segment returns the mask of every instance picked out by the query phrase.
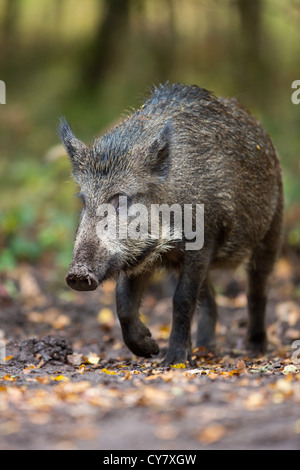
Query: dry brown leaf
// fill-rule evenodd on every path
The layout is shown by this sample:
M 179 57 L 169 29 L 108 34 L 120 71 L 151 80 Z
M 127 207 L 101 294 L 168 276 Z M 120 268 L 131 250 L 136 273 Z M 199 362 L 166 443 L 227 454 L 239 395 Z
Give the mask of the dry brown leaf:
M 39 412 L 33 411 L 35 412 L 31 412 L 28 417 L 31 423 L 39 425 L 44 425 L 48 423 L 50 419 L 49 413 L 42 412 L 38 411 Z
M 51 380 L 60 382 L 61 381 L 67 381 L 71 380 L 67 377 L 61 374 L 56 376 L 51 376 L 51 378 L 50 376 Z
M 99 434 L 99 429 L 97 426 L 93 425 L 88 425 L 90 426 L 80 426 L 76 429 L 75 429 L 73 434 L 76 439 L 85 440 L 91 440 L 96 438 Z
M 106 280 L 102 287 L 103 292 L 107 292 L 112 293 L 114 294 L 116 285 L 116 281 L 114 280 Z
M 275 311 L 276 315 L 279 320 L 283 322 L 283 321 L 288 323 L 288 325 L 292 327 L 295 326 L 298 321 L 300 321 L 300 309 L 296 303 L 292 301 L 288 301 L 286 302 L 282 302 L 277 304 Z
M 125 375 L 123 379 L 124 380 L 130 380 L 132 378 L 129 370 L 127 370 L 125 371 Z
M 292 340 L 296 340 L 300 338 L 300 330 L 298 329 L 292 328 L 288 328 L 285 333 L 285 337 L 290 338 Z
M 13 376 L 9 374 L 7 374 L 2 378 L 5 380 L 10 382 L 14 382 L 16 381 L 18 377 L 17 376 Z
M 167 440 L 171 440 L 175 439 L 178 435 L 179 433 L 179 429 L 173 425 L 169 424 L 164 424 L 154 429 L 154 434 L 158 439 Z
M 157 407 L 161 407 L 165 405 L 169 400 L 170 399 L 170 395 L 167 391 L 158 389 L 155 387 L 150 386 L 146 386 L 142 391 L 142 395 L 139 401 L 139 404 L 143 406 Z
M 83 355 L 80 353 L 73 352 L 75 353 L 72 354 L 67 356 L 68 362 L 74 365 L 80 365 L 84 362 Z
M 289 365 L 285 366 L 282 372 L 285 375 L 290 374 L 294 374 L 299 372 L 299 370 L 297 366 L 293 364 L 287 364 Z
M 219 306 L 224 307 L 242 308 L 246 307 L 247 303 L 247 298 L 245 293 L 241 293 L 241 294 L 234 298 L 230 298 L 222 295 L 217 295 L 216 297 L 216 301 Z
M 290 262 L 285 258 L 281 257 L 277 262 L 275 266 L 275 270 L 276 276 L 277 276 L 284 279 L 289 278 L 292 276 L 293 272 L 293 268 Z
M 42 384 L 46 384 L 50 383 L 50 380 L 48 376 L 44 376 L 42 377 L 38 376 L 34 379 L 36 379 L 36 381 Z
M 97 316 L 97 321 L 102 325 L 114 325 L 115 321 L 115 319 L 113 311 L 109 308 L 102 308 L 99 312 Z
M 96 353 L 91 352 L 88 356 L 82 356 L 83 362 L 89 364 L 93 365 L 97 365 L 99 363 L 100 359 L 100 358 Z
M 237 366 L 237 368 L 240 374 L 248 373 L 246 365 L 244 361 L 245 360 L 239 359 L 236 364 Z
M 119 373 L 115 371 L 104 368 L 102 370 L 101 368 L 101 373 L 104 373 L 108 375 L 119 375 Z
M 84 364 L 80 365 L 80 367 L 78 368 L 78 372 L 79 374 L 83 374 L 84 373 L 86 369 L 86 365 Z
M 170 326 L 168 325 L 163 325 L 161 326 L 160 326 L 158 334 L 159 335 L 159 339 L 168 339 L 170 335 Z
M 210 444 L 214 442 L 218 441 L 222 438 L 223 438 L 226 433 L 226 428 L 222 425 L 217 423 L 213 423 L 204 428 L 204 429 L 196 434 L 196 439 L 205 444 Z
M 20 424 L 18 421 L 14 420 L 10 420 L 0 423 L 0 434 L 3 435 L 8 435 L 17 433 L 20 429 Z
M 19 274 L 19 284 L 20 292 L 21 296 L 26 297 L 38 297 L 41 293 L 40 289 L 36 280 L 33 275 L 32 275 L 28 269 L 20 269 Z
M 145 378 L 146 381 L 150 381 L 157 380 L 160 376 L 161 378 L 161 374 L 157 373 L 152 373 L 152 374 L 146 377 Z
M 52 326 L 56 329 L 62 329 L 70 324 L 70 318 L 58 309 L 54 307 L 50 307 L 42 312 L 35 311 L 31 311 L 27 316 L 28 320 L 37 323 L 46 323 Z
M 29 365 L 25 368 L 23 369 L 22 373 L 25 375 L 27 375 L 31 373 L 32 369 L 35 369 L 35 367 L 32 363 L 31 365 Z
M 70 325 L 70 319 L 67 315 L 63 314 L 59 314 L 58 317 L 53 320 L 52 325 L 55 329 L 62 329 L 69 325 Z
M 262 392 L 256 391 L 258 392 L 252 392 L 247 398 L 244 402 L 244 405 L 246 409 L 253 410 L 260 408 L 266 404 L 266 400 L 264 395 Z

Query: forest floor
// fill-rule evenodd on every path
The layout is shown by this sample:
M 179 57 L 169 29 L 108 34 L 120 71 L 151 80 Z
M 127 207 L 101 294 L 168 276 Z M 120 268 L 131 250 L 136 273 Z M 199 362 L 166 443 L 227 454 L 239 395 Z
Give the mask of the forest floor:
M 74 293 L 64 289 L 48 288 L 54 285 L 54 274 L 50 269 L 21 266 L 8 276 L 2 276 L 0 287 L 1 324 L 0 363 L 0 449 L 65 449 L 140 450 L 247 449 L 300 449 L 300 274 L 298 264 L 283 258 L 278 263 L 272 282 L 267 312 L 268 352 L 265 356 L 252 357 L 242 348 L 247 319 L 245 288 L 245 281 L 242 275 L 216 274 L 216 284 L 222 287 L 222 294 L 218 293 L 219 317 L 217 328 L 218 349 L 215 353 L 194 349 L 194 366 L 182 368 L 161 368 L 161 358 L 146 359 L 134 357 L 123 344 L 120 328 L 115 316 L 114 281 L 109 281 L 93 293 Z M 166 347 L 170 330 L 172 282 L 158 279 L 146 295 L 143 304 L 143 318 L 162 349 Z

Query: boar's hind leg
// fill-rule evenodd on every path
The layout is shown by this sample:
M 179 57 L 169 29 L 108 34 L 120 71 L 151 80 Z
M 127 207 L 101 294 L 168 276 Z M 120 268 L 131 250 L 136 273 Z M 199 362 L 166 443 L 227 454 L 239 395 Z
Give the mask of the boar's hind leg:
M 280 246 L 281 236 L 281 210 L 278 210 L 274 217 L 272 224 L 264 239 L 254 250 L 250 259 L 248 267 L 248 311 L 249 317 L 246 341 L 246 347 L 256 353 L 265 352 L 267 344 L 267 339 L 265 325 L 265 314 L 267 299 L 268 278 L 273 269 Z
M 127 347 L 137 356 L 150 357 L 159 353 L 159 348 L 155 341 L 151 337 L 151 332 L 142 322 L 139 317 L 139 309 L 141 300 L 148 278 L 144 275 L 142 276 L 130 277 L 122 273 L 119 277 L 116 290 L 117 315 L 120 321 L 124 341 Z
M 198 298 L 197 312 L 199 316 L 197 332 L 196 343 L 196 347 L 204 347 L 208 349 L 215 345 L 215 329 L 217 318 L 217 306 L 216 306 L 214 290 L 208 278 L 204 282 L 201 288 Z

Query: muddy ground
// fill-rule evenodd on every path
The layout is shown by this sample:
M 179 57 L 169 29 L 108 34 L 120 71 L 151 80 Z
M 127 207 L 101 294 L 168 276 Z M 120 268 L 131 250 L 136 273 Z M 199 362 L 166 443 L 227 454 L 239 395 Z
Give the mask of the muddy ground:
M 139 450 L 248 449 L 300 449 L 300 291 L 300 278 L 297 265 L 283 258 L 279 262 L 273 278 L 267 314 L 269 345 L 267 355 L 258 357 L 249 356 L 243 345 L 247 317 L 244 274 L 238 272 L 234 277 L 228 273 L 215 275 L 219 316 L 217 332 L 218 350 L 212 353 L 202 350 L 194 350 L 194 364 L 185 368 L 160 368 L 161 357 L 148 360 L 134 357 L 123 344 L 119 326 L 115 317 L 114 282 L 110 280 L 94 293 L 74 293 L 63 287 L 59 274 L 48 268 L 34 268 L 25 265 L 1 278 L 0 287 L 1 324 L 0 328 L 3 362 L 0 366 L 0 449 L 116 449 Z M 162 349 L 166 347 L 170 329 L 173 282 L 158 277 L 144 299 L 142 316 Z

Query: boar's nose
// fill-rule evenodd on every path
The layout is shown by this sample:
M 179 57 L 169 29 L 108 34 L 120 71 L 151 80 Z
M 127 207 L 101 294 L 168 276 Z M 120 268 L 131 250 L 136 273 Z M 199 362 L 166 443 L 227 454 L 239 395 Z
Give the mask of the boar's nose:
M 99 283 L 95 276 L 89 270 L 86 266 L 79 265 L 81 266 L 73 266 L 68 273 L 66 277 L 66 281 L 69 286 L 73 289 L 79 291 L 93 291 L 98 287 Z

